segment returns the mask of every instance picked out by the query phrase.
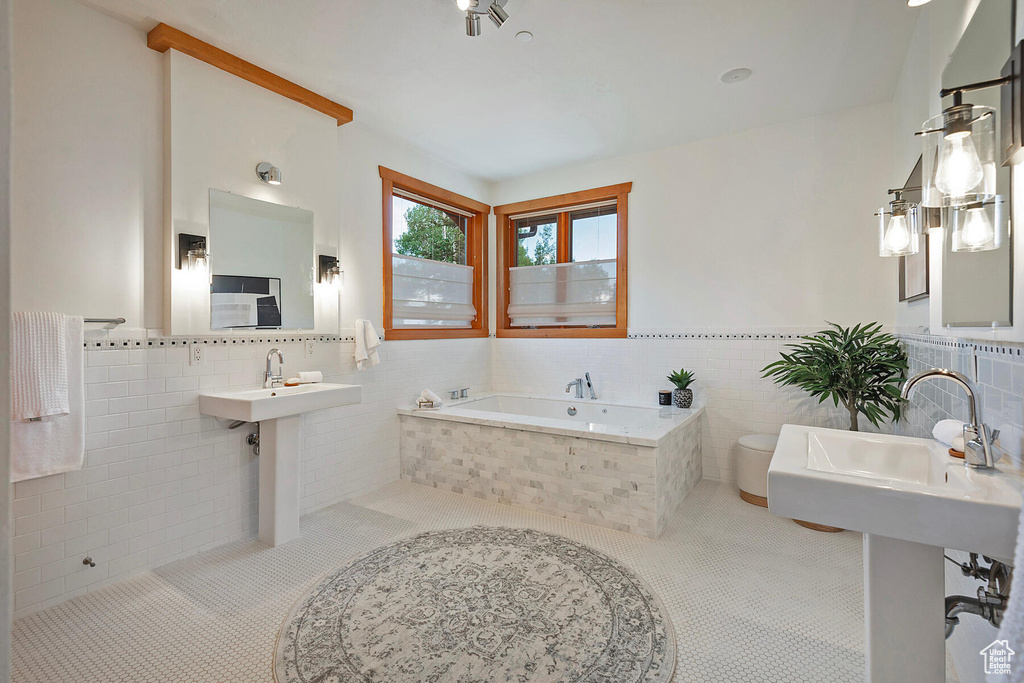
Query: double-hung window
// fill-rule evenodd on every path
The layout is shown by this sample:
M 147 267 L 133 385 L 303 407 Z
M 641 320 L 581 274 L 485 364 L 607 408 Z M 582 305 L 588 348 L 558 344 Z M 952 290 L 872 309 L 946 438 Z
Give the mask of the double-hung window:
M 391 339 L 426 339 L 487 336 L 487 296 L 486 247 L 489 206 L 380 166 L 383 189 L 384 303 L 385 337 Z
M 496 207 L 499 257 L 498 283 L 498 337 L 624 337 L 627 329 L 627 265 L 626 261 L 627 201 L 631 183 Z

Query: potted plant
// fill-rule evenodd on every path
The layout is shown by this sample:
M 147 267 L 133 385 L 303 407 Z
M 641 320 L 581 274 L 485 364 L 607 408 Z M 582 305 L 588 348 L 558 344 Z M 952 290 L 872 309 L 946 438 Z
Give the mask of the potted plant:
M 695 379 L 694 373 L 681 368 L 679 371 L 674 371 L 666 378 L 677 387 L 673 390 L 673 401 L 675 406 L 679 408 L 688 408 L 692 407 L 693 395 L 692 391 L 689 387 Z
M 828 322 L 830 328 L 802 338 L 803 343 L 789 345 L 790 352 L 781 354 L 781 359 L 762 369 L 763 376 L 782 386 L 797 386 L 823 402 L 830 398 L 837 407 L 842 404 L 849 413 L 851 431 L 859 431 L 859 415 L 863 414 L 876 427 L 885 419 L 899 422 L 904 404 L 900 396 L 900 388 L 908 368 L 907 355 L 893 335 L 881 332 L 881 324 L 874 323 L 847 328 Z

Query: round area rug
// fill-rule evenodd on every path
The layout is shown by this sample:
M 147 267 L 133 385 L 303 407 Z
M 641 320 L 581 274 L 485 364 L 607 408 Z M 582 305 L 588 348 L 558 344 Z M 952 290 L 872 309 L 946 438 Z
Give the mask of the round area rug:
M 610 557 L 565 538 L 526 529 L 477 527 L 425 533 L 373 550 L 326 577 L 293 608 L 278 636 L 274 674 L 278 683 L 351 682 L 423 683 L 570 683 L 575 682 L 668 683 L 675 665 L 675 634 L 659 600 L 639 577 Z

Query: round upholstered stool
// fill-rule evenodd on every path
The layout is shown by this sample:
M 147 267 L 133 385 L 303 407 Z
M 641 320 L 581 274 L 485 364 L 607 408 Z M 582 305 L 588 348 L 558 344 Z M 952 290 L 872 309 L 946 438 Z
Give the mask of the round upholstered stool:
M 778 440 L 778 436 L 764 435 L 748 435 L 738 438 L 739 454 L 737 464 L 737 482 L 739 486 L 741 498 L 746 502 L 763 507 L 768 507 L 767 494 L 767 476 L 770 463 Z
M 749 435 L 738 438 L 739 454 L 737 465 L 737 482 L 739 486 L 741 498 L 746 502 L 763 507 L 768 507 L 767 476 L 770 463 L 778 440 L 778 436 L 764 435 Z M 832 533 L 842 531 L 843 529 L 800 520 L 792 520 L 797 524 L 813 530 Z

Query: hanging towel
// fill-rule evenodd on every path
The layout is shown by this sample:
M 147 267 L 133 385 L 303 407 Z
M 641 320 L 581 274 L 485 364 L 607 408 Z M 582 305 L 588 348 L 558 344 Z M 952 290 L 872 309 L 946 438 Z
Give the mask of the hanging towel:
M 1003 640 L 1008 647 L 1018 652 L 1024 652 L 1024 606 L 1024 570 L 1014 571 L 1008 604 L 1002 620 L 999 635 L 999 640 Z M 1024 526 L 1019 526 L 1013 565 L 1019 570 L 1024 566 L 1024 535 L 1020 531 Z M 1016 662 L 1008 680 L 1019 682 L 1024 680 L 1024 672 Z M 1021 516 L 1019 522 L 1024 524 L 1024 507 L 1022 507 Z
M 85 436 L 85 415 L 83 321 L 81 317 L 66 316 L 64 322 L 65 333 L 63 347 L 66 366 L 66 373 L 68 413 L 46 416 L 30 421 L 14 419 L 11 426 L 11 482 L 35 478 L 80 469 L 84 460 Z M 18 347 L 14 345 L 14 367 L 19 364 Z
M 28 312 L 12 313 L 11 340 L 12 362 L 12 419 L 20 421 L 69 414 L 67 351 L 67 317 L 58 313 Z
M 952 419 L 946 419 L 938 422 L 934 427 L 932 432 L 935 439 L 948 446 L 952 446 L 954 439 L 958 437 L 962 439 L 965 423 L 961 421 Z
M 380 361 L 377 349 L 381 342 L 371 322 L 367 320 L 360 319 L 355 322 L 355 344 L 354 357 L 356 361 L 357 370 L 361 371 L 379 365 Z

